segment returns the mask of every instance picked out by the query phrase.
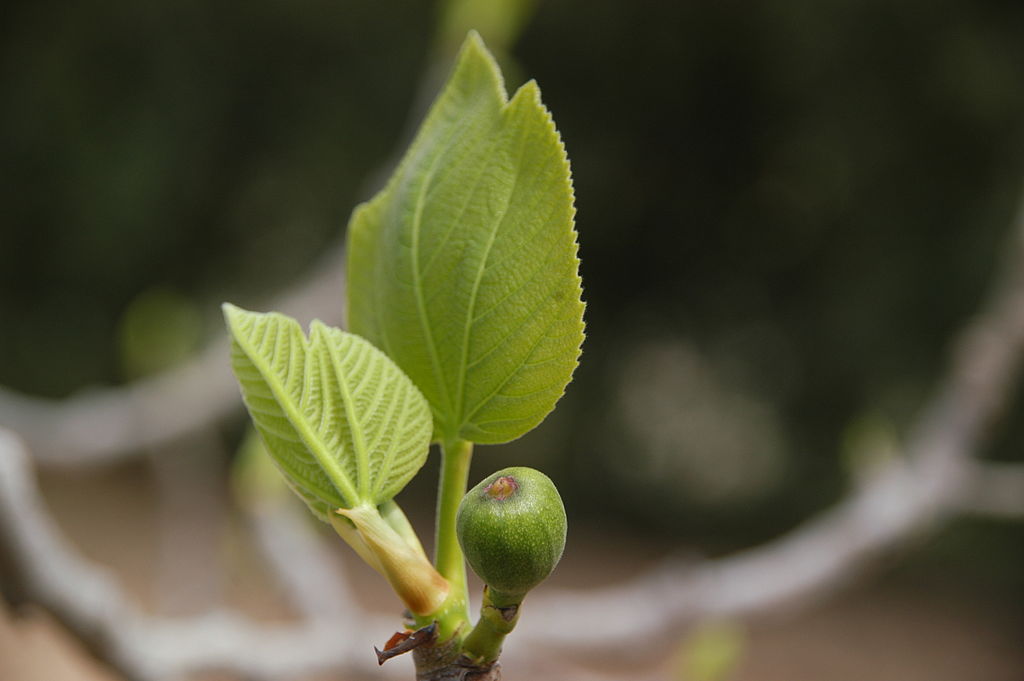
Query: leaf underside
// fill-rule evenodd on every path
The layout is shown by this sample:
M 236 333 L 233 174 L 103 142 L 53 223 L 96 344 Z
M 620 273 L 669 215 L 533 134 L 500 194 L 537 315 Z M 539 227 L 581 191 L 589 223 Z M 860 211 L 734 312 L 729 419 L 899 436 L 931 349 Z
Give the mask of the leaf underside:
M 567 385 L 578 362 L 583 335 L 583 308 L 570 173 L 566 152 L 534 81 L 528 82 L 508 101 L 499 69 L 477 35 L 471 33 L 460 53 L 453 74 L 429 113 L 410 149 L 382 193 L 355 210 L 349 225 L 348 274 L 349 328 L 383 349 L 414 381 L 432 406 L 435 439 L 501 443 L 530 431 L 551 411 Z
M 241 386 L 243 399 L 266 447 L 292 488 L 322 520 L 335 508 L 351 508 L 363 504 L 380 505 L 398 493 L 426 461 L 432 428 L 431 410 L 423 396 L 395 364 L 366 340 L 314 321 L 307 340 L 297 322 L 285 315 L 252 313 L 227 304 L 223 307 L 232 337 L 232 366 Z

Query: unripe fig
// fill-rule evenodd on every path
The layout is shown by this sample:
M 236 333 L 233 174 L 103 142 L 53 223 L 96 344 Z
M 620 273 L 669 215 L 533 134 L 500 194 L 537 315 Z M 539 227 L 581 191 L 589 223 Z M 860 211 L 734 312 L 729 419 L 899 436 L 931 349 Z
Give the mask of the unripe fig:
M 545 579 L 559 562 L 564 548 L 566 533 L 566 515 L 559 493 L 550 479 L 539 471 L 525 467 L 514 467 L 499 471 L 486 478 L 467 493 L 460 504 L 456 520 L 458 537 L 469 564 L 488 586 L 497 601 L 517 603 L 521 596 Z

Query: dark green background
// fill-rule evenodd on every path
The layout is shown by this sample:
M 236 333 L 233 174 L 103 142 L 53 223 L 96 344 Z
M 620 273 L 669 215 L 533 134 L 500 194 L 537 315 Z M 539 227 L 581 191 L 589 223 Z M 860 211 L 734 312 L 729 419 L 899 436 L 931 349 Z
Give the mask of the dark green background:
M 578 519 L 595 518 L 722 550 L 771 536 L 840 496 L 850 480 L 840 441 L 852 422 L 869 413 L 901 434 L 936 381 L 954 332 L 976 308 L 999 256 L 1024 179 L 1024 4 L 1017 1 L 671 2 L 542 2 L 505 62 L 511 72 L 537 78 L 573 158 L 588 326 L 583 363 L 557 413 L 540 431 L 510 447 L 480 452 L 477 473 L 531 461 L 552 473 Z M 0 79 L 0 383 L 36 394 L 60 397 L 88 384 L 123 381 L 117 328 L 128 305 L 146 290 L 172 290 L 193 303 L 209 336 L 219 331 L 218 304 L 225 299 L 256 305 L 299 275 L 342 232 L 352 206 L 371 195 L 381 169 L 405 137 L 417 87 L 431 54 L 437 11 L 424 2 L 252 1 L 55 2 L 18 0 L 4 6 Z M 644 468 L 645 444 L 619 425 L 621 370 L 651 338 L 670 344 L 681 339 L 733 393 L 770 406 L 772 423 L 785 448 L 785 471 L 758 495 L 697 504 L 674 479 L 623 478 L 622 467 Z M 986 576 L 994 570 L 1022 589 L 1020 525 L 971 520 L 938 541 L 966 563 L 982 546 Z M 990 457 L 1020 461 L 1024 435 L 1018 406 L 997 432 Z

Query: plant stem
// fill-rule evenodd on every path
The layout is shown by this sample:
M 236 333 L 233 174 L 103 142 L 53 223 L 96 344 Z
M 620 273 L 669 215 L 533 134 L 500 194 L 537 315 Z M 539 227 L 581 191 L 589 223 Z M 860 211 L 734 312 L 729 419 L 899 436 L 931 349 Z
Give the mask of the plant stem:
M 501 668 L 498 661 L 478 666 L 459 654 L 457 641 L 451 641 L 446 644 L 438 644 L 434 646 L 424 646 L 415 648 L 412 653 L 415 661 L 417 681 L 502 681 Z
M 517 622 L 522 595 L 507 596 L 495 593 L 489 587 L 484 589 L 484 595 L 480 617 L 476 625 L 463 642 L 463 656 L 474 664 L 479 665 L 493 664 L 499 657 L 504 639 L 514 628 Z
M 456 516 L 459 505 L 467 489 L 469 470 L 473 446 L 471 442 L 459 440 L 441 444 L 442 459 L 436 518 L 435 566 L 443 577 L 447 579 L 451 588 L 447 605 L 439 615 L 439 637 L 442 641 L 454 634 L 460 626 L 469 621 L 468 604 L 468 593 L 465 560 L 456 535 Z

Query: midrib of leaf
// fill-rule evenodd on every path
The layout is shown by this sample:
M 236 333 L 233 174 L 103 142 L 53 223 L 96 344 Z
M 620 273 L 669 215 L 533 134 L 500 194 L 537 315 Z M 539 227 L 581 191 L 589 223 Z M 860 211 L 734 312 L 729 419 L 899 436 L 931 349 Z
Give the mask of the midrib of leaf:
M 462 219 L 478 188 L 483 175 L 482 171 L 474 181 L 473 185 L 466 193 L 466 197 L 460 207 L 459 211 L 451 221 L 451 225 L 446 232 L 439 245 L 435 248 L 433 253 L 422 270 L 425 275 L 441 255 L 444 247 L 447 243 L 448 239 L 454 231 Z M 497 139 L 493 139 L 487 148 L 490 150 L 497 144 Z M 440 180 L 438 180 L 431 189 L 431 192 L 440 186 Z M 494 127 L 493 123 L 490 127 Z
M 419 322 L 426 338 L 431 359 L 432 369 L 448 407 L 448 416 L 451 421 L 451 425 L 458 424 L 460 415 L 454 413 L 455 405 L 452 401 L 426 310 L 426 302 L 423 297 L 423 275 L 443 248 L 443 243 L 437 247 L 426 268 L 421 272 L 420 263 L 421 256 L 420 247 L 423 211 L 430 191 L 441 184 L 434 181 L 440 161 L 446 156 L 445 151 L 460 132 L 465 132 L 462 124 L 476 116 L 490 101 L 484 97 L 480 97 L 474 106 L 461 116 L 458 124 L 454 125 L 442 144 L 438 146 L 439 151 L 432 160 L 422 182 L 417 190 L 416 203 L 412 228 L 412 263 L 415 295 Z M 507 106 L 506 95 L 500 86 L 495 90 L 502 107 Z M 460 213 L 464 212 L 475 190 L 475 184 L 473 190 L 469 192 Z M 453 220 L 443 242 L 446 242 L 448 237 L 455 228 L 457 220 Z M 460 430 L 460 425 L 443 435 L 451 437 Z M 462 387 L 460 378 L 458 402 L 461 406 Z M 494 120 L 486 127 L 494 128 Z
M 452 407 L 451 401 L 441 364 L 427 314 L 425 302 L 423 298 L 423 288 L 419 264 L 420 256 L 420 234 L 422 223 L 422 215 L 428 189 L 439 162 L 444 153 L 439 153 L 432 161 L 427 173 L 417 191 L 416 208 L 414 214 L 412 237 L 412 262 L 414 285 L 414 292 L 420 324 L 426 338 L 431 359 L 432 369 L 442 392 L 444 401 L 448 404 L 449 417 Z
M 304 417 L 293 402 L 292 397 L 278 379 L 266 362 L 254 349 L 250 343 L 243 345 L 236 335 L 235 339 L 242 347 L 250 361 L 258 368 L 261 376 L 269 387 L 277 402 L 285 412 L 288 419 L 308 449 L 313 455 L 349 504 L 355 504 L 359 498 L 355 489 L 345 473 L 323 449 L 322 443 L 310 429 Z M 265 335 L 268 331 L 268 323 L 263 330 Z
M 359 492 L 360 498 L 366 499 L 370 498 L 369 454 L 364 441 L 361 424 L 354 410 L 352 394 L 348 381 L 344 378 L 346 374 L 337 355 L 337 346 L 329 340 L 325 327 L 319 327 L 319 340 L 326 349 L 333 369 L 333 373 L 340 390 L 351 437 L 357 464 Z M 350 353 L 353 345 L 349 344 L 348 349 Z
M 306 490 L 314 490 L 318 487 L 312 480 L 301 473 L 292 465 L 290 461 L 275 458 L 274 462 L 278 466 L 289 476 L 303 485 Z M 296 441 L 291 433 L 277 430 L 273 428 L 269 428 L 265 426 L 263 427 L 276 437 L 289 442 L 295 442 L 295 444 L 301 444 Z M 265 409 L 254 407 L 250 401 L 247 405 L 250 410 L 267 416 L 276 417 L 276 414 Z
M 468 419 L 464 417 L 468 409 L 465 403 L 465 390 L 466 374 L 468 366 L 469 344 L 472 329 L 475 324 L 474 318 L 479 287 L 486 269 L 489 258 L 498 233 L 506 221 L 511 200 L 515 193 L 521 173 L 517 172 L 510 188 L 504 198 L 504 205 L 490 232 L 472 287 L 463 330 L 462 353 L 459 366 L 458 393 L 458 403 L 460 412 L 456 420 L 458 433 L 465 426 Z M 520 131 L 520 142 L 518 152 L 518 162 L 516 168 L 520 165 L 523 155 L 525 135 Z M 507 110 L 511 103 L 504 104 L 502 115 Z

